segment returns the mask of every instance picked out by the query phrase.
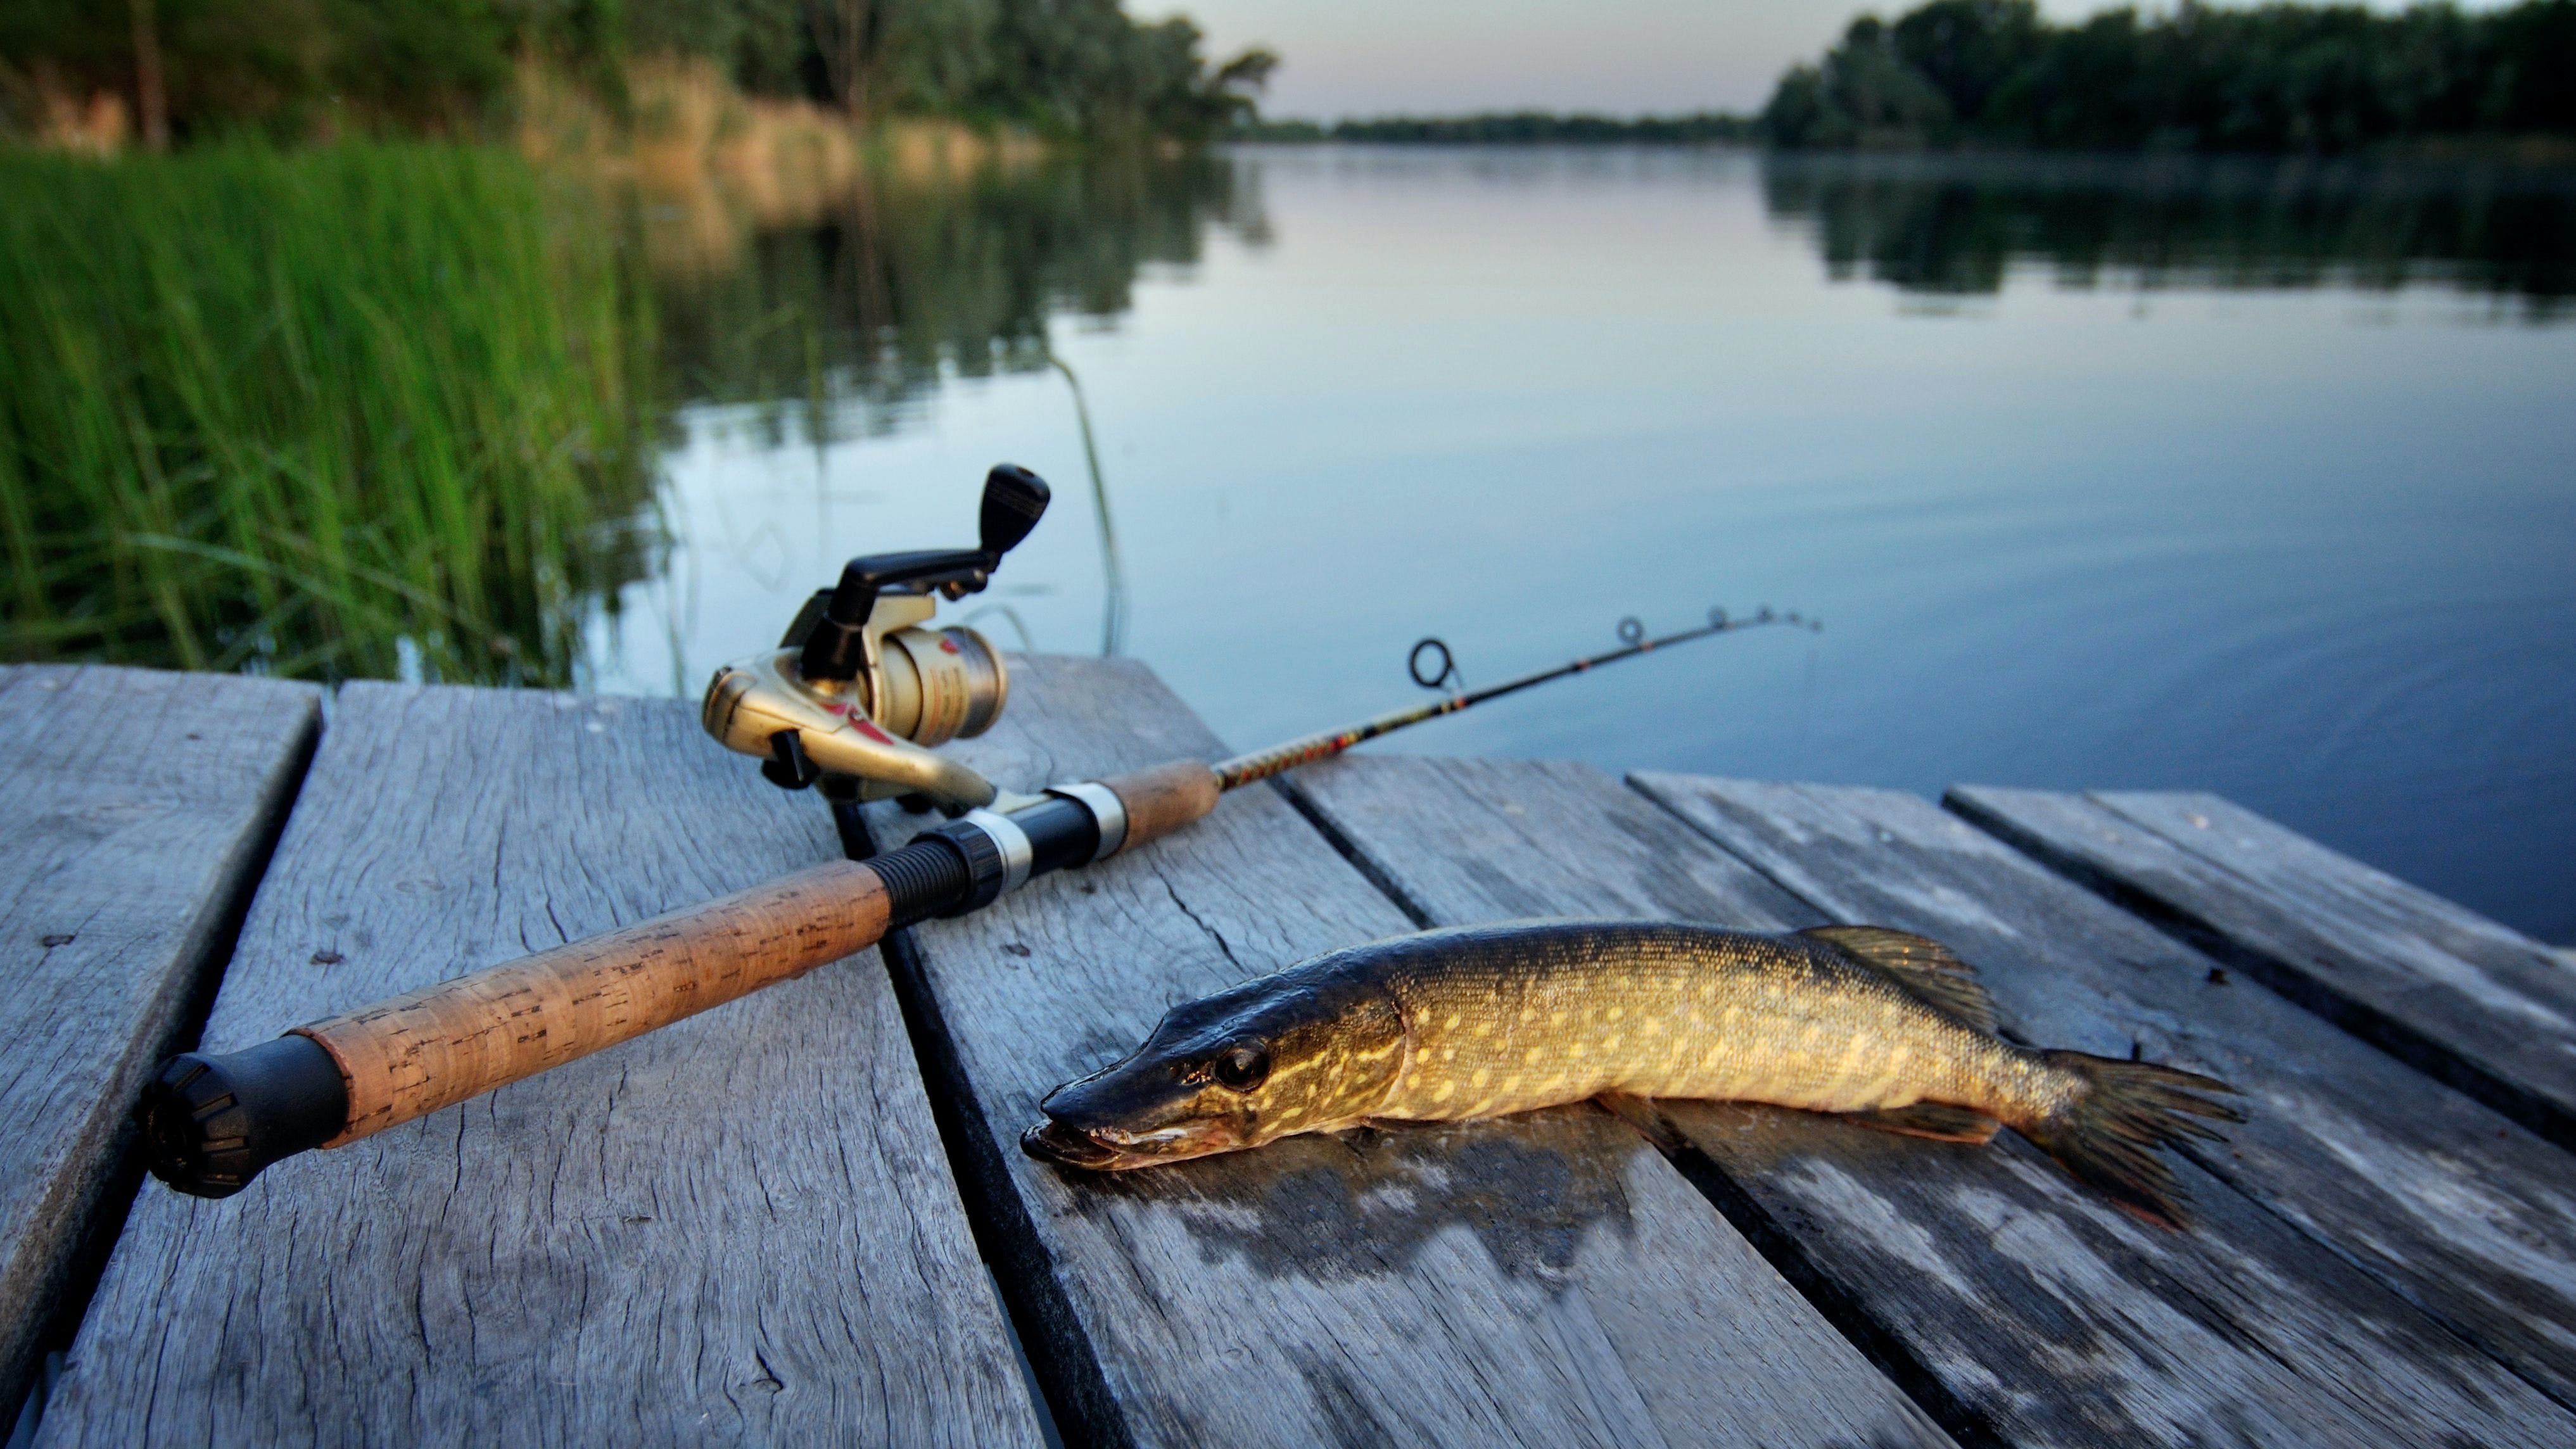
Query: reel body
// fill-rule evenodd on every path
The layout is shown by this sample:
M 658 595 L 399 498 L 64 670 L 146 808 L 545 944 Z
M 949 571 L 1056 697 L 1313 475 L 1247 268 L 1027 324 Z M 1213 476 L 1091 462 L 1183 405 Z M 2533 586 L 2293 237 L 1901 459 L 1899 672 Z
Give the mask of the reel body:
M 998 652 L 979 631 L 960 626 L 929 628 L 940 595 L 953 600 L 984 588 L 1003 553 L 1021 541 L 1041 517 L 1050 495 L 1044 482 L 1026 470 L 1003 464 L 987 476 L 978 549 L 864 556 L 849 561 L 838 584 L 812 596 L 777 649 L 718 668 L 702 705 L 702 724 L 725 747 L 763 760 L 763 775 L 786 789 L 821 784 L 836 797 L 869 800 L 919 795 L 950 811 L 992 806 L 999 793 L 980 773 L 931 752 L 936 745 L 981 734 L 999 718 L 1008 696 L 1008 672 Z

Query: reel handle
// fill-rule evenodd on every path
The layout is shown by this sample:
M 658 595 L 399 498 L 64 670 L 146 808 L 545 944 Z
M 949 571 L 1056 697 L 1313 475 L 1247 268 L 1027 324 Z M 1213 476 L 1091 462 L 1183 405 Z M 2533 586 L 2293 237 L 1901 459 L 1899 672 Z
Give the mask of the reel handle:
M 1040 521 L 1052 497 L 1047 484 L 1032 471 L 1014 464 L 1000 464 L 989 470 L 979 510 L 979 536 L 982 553 L 993 562 L 1022 542 Z
M 984 589 L 1003 555 L 1027 537 L 1043 515 L 1052 495 L 1046 483 L 1029 469 L 1003 463 L 989 470 L 979 510 L 979 548 L 971 550 L 925 550 L 863 556 L 849 559 L 821 614 L 805 638 L 798 672 L 807 680 L 850 680 L 867 667 L 865 629 L 879 594 L 944 592 L 952 600 Z

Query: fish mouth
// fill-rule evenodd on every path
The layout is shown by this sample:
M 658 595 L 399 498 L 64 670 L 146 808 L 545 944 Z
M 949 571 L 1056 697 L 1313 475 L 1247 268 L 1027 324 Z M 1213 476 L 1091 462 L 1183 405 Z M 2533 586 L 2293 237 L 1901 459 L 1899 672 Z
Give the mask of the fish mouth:
M 1108 1170 L 1118 1165 L 1119 1152 L 1096 1138 L 1093 1134 L 1051 1119 L 1026 1129 L 1020 1140 L 1023 1150 L 1031 1157 L 1063 1166 L 1094 1170 Z
M 1085 1129 L 1051 1118 L 1027 1129 L 1019 1140 L 1024 1151 L 1032 1158 L 1074 1168 L 1103 1171 L 1148 1167 L 1224 1151 L 1227 1146 L 1203 1125 L 1177 1126 L 1144 1133 L 1130 1133 L 1107 1127 Z

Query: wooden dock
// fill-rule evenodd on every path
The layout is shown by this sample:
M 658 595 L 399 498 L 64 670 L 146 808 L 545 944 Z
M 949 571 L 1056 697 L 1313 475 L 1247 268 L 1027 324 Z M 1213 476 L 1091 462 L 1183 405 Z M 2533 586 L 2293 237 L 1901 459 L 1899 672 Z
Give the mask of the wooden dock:
M 395 1443 L 1497 1444 L 1620 1445 L 2576 1445 L 2576 968 L 2547 948 L 2208 796 L 1955 789 L 1943 805 L 1892 791 L 1601 772 L 1561 763 L 1353 756 L 1232 797 L 1197 828 L 662 1032 L 339 1150 L 291 1159 L 219 1203 L 140 1184 L 124 1114 L 166 1051 L 248 1047 L 297 1022 L 724 893 L 837 853 L 820 803 L 772 789 L 700 735 L 693 703 L 365 683 L 339 688 L 111 668 L 0 667 L 0 1123 L 0 1426 L 35 1445 Z M 1574 913 L 1690 918 L 1761 929 L 1865 921 L 1936 935 L 1981 969 L 2015 1038 L 2190 1066 L 2244 1087 L 2251 1121 L 2181 1164 L 2200 1226 L 2170 1235 L 2121 1216 L 2010 1133 L 1988 1148 L 1944 1147 L 1772 1108 L 1670 1103 L 1664 1144 L 1588 1104 L 1494 1122 L 1292 1139 L 1254 1152 L 1106 1179 L 1037 1164 L 1015 1146 L 1045 1091 L 1133 1047 L 1167 1006 L 1325 950 L 1426 925 Z M 1017 659 L 1010 715 L 957 753 L 1016 789 L 1223 750 L 1204 725 L 1137 663 Z M 887 806 L 881 840 L 919 827 Z

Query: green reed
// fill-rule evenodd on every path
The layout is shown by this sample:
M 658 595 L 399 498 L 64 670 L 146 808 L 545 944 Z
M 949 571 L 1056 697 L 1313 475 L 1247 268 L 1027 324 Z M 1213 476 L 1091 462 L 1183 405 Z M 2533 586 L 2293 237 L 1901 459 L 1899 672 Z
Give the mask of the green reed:
M 421 673 L 448 679 L 570 682 L 585 613 L 649 567 L 652 544 L 651 306 L 620 245 L 614 207 L 499 150 L 439 146 L 354 144 L 297 152 L 220 148 L 107 162 L 0 152 L 0 552 L 0 659 L 88 659 L 323 678 Z

